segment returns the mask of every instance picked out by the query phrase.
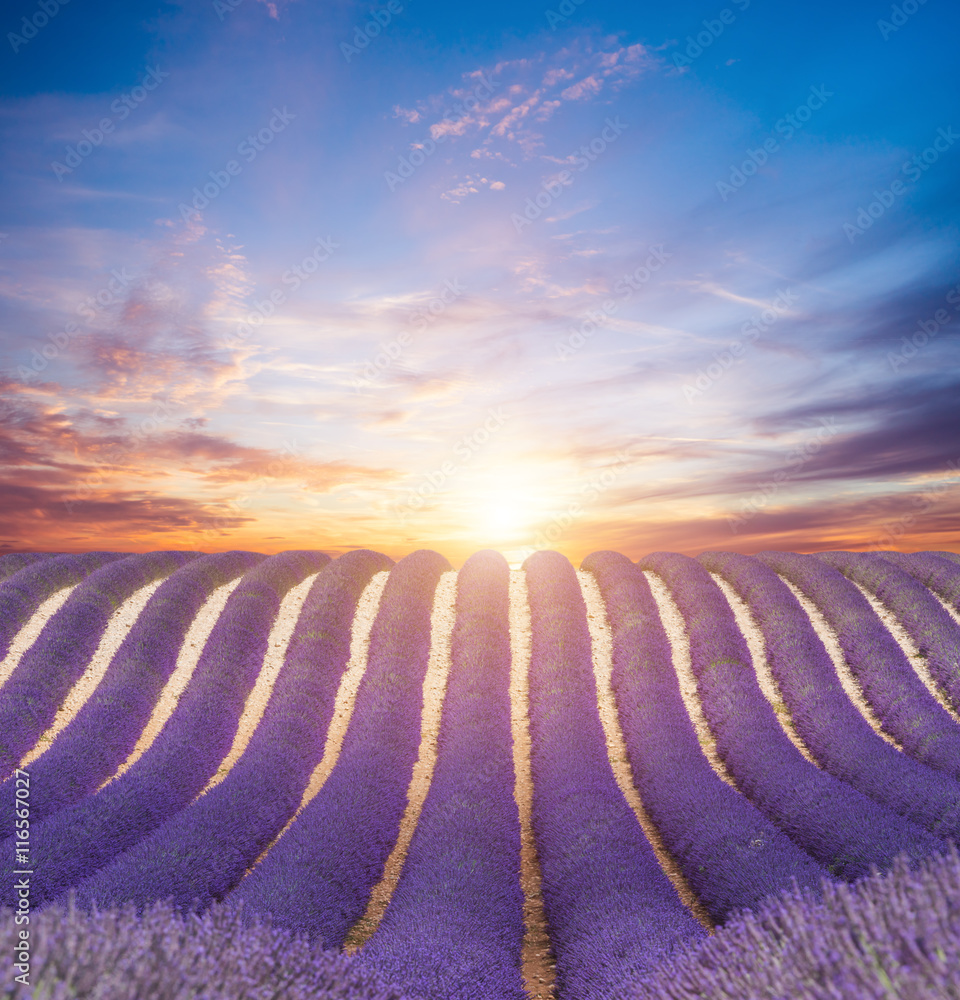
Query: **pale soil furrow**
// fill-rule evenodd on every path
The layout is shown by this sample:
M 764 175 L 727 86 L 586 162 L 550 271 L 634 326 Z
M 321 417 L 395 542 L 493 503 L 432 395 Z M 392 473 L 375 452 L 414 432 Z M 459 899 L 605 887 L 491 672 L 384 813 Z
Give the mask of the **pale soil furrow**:
M 73 719 L 91 697 L 103 678 L 113 658 L 150 599 L 164 581 L 160 579 L 147 584 L 136 591 L 112 613 L 99 643 L 84 672 L 68 693 L 57 711 L 52 723 L 39 738 L 36 745 L 25 755 L 20 764 L 24 768 L 30 765 L 46 750 Z
M 673 665 L 678 678 L 681 696 L 697 735 L 701 748 L 716 774 L 730 786 L 739 790 L 733 777 L 717 752 L 716 741 L 705 715 L 699 698 L 696 679 L 692 668 L 689 641 L 685 621 L 666 584 L 659 575 L 651 571 L 643 571 L 649 584 L 664 628 L 671 645 L 673 656 Z
M 592 660 L 597 688 L 598 710 L 606 741 L 608 756 L 617 783 L 628 804 L 636 816 L 663 870 L 673 885 L 682 902 L 705 928 L 712 931 L 714 924 L 664 843 L 658 829 L 647 812 L 634 782 L 627 755 L 625 739 L 620 725 L 612 683 L 613 663 L 613 640 L 605 604 L 597 582 L 589 571 L 579 570 L 577 574 L 587 611 L 587 621 L 591 639 Z
M 339 758 L 345 736 L 352 716 L 357 693 L 367 667 L 371 634 L 389 574 L 387 569 L 374 574 L 364 589 L 358 601 L 351 628 L 350 657 L 340 681 L 321 759 L 312 773 L 297 809 L 280 832 L 261 853 L 247 871 L 244 877 L 263 861 L 270 851 L 319 792 L 332 772 Z
M 851 581 L 863 595 L 901 648 L 914 671 L 930 693 L 947 712 L 955 722 L 960 723 L 960 716 L 954 709 L 944 692 L 940 690 L 928 668 L 925 659 L 892 610 L 885 605 L 878 597 L 854 581 Z
M 531 743 L 529 724 L 529 672 L 532 648 L 532 632 L 525 571 L 513 569 L 510 573 L 509 588 L 511 663 L 510 685 L 511 725 L 515 774 L 515 798 L 518 805 L 521 835 L 520 879 L 524 897 L 524 917 L 525 931 L 522 949 L 522 970 L 525 989 L 530 1000 L 555 1000 L 555 957 L 551 946 L 542 893 L 542 877 L 532 825 L 533 784 L 530 755 Z
M 902 751 L 902 745 L 884 730 L 880 720 L 867 701 L 855 676 L 848 665 L 837 635 L 815 604 L 801 590 L 785 577 L 779 574 L 780 578 L 795 596 L 809 619 L 814 630 L 826 649 L 845 693 L 877 735 L 897 749 Z
M 443 705 L 451 664 L 451 638 L 455 623 L 455 611 L 457 588 L 457 571 L 449 571 L 442 574 L 436 588 L 431 615 L 431 639 L 427 671 L 424 677 L 420 745 L 407 793 L 407 804 L 400 826 L 397 840 L 385 864 L 383 876 L 373 889 L 364 914 L 347 935 L 344 951 L 353 953 L 360 949 L 378 928 L 398 882 L 431 782 L 437 759 L 437 744 Z
M 256 682 L 245 703 L 231 749 L 200 795 L 205 793 L 222 782 L 246 749 L 263 716 L 284 662 L 287 650 L 309 591 L 319 573 L 314 573 L 287 592 L 283 599 L 272 627 L 262 668 Z
M 66 602 L 78 584 L 61 589 L 42 602 L 35 612 L 14 637 L 4 658 L 0 663 L 0 685 L 6 683 L 19 663 L 24 653 L 33 645 L 48 622 Z
M 214 590 L 200 609 L 187 632 L 178 656 L 175 668 L 165 684 L 151 715 L 132 752 L 114 774 L 104 782 L 101 788 L 122 775 L 140 759 L 153 743 L 176 708 L 179 699 L 189 683 L 207 641 L 230 596 L 243 579 L 242 575 Z
M 935 591 L 931 588 L 927 588 L 932 596 L 937 600 L 944 609 L 951 617 L 958 626 L 960 626 L 960 612 L 943 598 Z
M 747 604 L 727 581 L 718 574 L 710 572 L 710 576 L 722 591 L 732 610 L 737 624 L 747 644 L 759 685 L 765 697 L 770 704 L 783 731 L 800 753 L 814 766 L 821 767 L 796 729 L 789 709 L 769 665 L 764 637 Z

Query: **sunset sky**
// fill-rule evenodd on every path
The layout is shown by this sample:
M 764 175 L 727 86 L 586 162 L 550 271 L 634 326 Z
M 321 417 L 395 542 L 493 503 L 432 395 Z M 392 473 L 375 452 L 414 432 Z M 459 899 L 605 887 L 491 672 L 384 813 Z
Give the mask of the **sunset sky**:
M 600 0 L 485 3 L 216 0 L 170 3 L 15 0 L 0 13 L 0 191 L 0 551 L 378 549 L 396 557 L 427 546 L 458 562 L 480 547 L 500 548 L 514 563 L 535 548 L 556 548 L 574 559 L 607 547 L 637 557 L 654 550 L 960 549 L 960 76 L 955 69 L 960 7 L 947 1 L 627 4 Z

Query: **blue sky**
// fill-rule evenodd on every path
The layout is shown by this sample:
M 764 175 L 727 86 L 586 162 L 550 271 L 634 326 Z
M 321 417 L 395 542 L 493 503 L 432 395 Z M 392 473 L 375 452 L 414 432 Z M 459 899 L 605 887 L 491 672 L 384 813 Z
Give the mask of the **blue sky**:
M 742 0 L 725 5 L 507 4 L 240 2 L 7 5 L 2 18 L 0 353 L 3 404 L 0 549 L 377 548 L 395 554 L 430 545 L 456 560 L 485 545 L 518 560 L 534 547 L 555 547 L 575 558 L 602 547 L 626 552 L 887 547 L 960 549 L 958 389 L 960 111 L 954 53 L 960 10 L 944 2 L 780 5 Z

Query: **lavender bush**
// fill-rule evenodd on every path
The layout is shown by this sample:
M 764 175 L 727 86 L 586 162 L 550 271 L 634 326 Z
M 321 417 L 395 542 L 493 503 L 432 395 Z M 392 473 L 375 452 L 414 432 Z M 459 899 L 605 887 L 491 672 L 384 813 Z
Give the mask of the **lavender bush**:
M 329 559 L 321 553 L 290 551 L 264 560 L 243 577 L 211 632 L 192 677 L 176 709 L 150 748 L 128 771 L 94 795 L 58 811 L 31 827 L 31 848 L 39 862 L 31 886 L 33 905 L 40 905 L 59 896 L 143 838 L 169 816 L 187 805 L 202 789 L 231 746 L 243 706 L 261 668 L 269 634 L 283 595 L 310 573 L 320 569 Z M 0 905 L 13 904 L 12 844 L 9 839 L 0 844 Z
M 757 557 L 789 580 L 811 599 L 837 634 L 847 662 L 884 728 L 913 758 L 960 779 L 960 728 L 928 691 L 913 669 L 900 646 L 857 588 L 837 570 L 812 556 L 778 552 L 761 552 Z
M 519 883 L 520 831 L 514 788 L 509 688 L 511 662 L 507 563 L 499 552 L 485 551 L 472 555 L 459 571 L 455 626 L 451 641 L 451 668 L 438 739 L 438 761 L 396 890 L 377 931 L 361 952 L 361 964 L 418 994 L 444 1000 L 524 1000 L 520 961 L 523 933 L 523 898 Z
M 821 900 L 808 891 L 783 892 L 755 911 L 737 917 L 702 946 L 663 964 L 657 973 L 622 994 L 623 1000 L 847 1000 L 960 1000 L 960 858 L 952 847 L 947 855 L 931 857 L 918 866 L 901 856 L 885 876 L 876 872 L 853 886 L 824 884 Z
M 8 553 L 0 556 L 0 582 L 5 580 L 23 568 L 41 561 L 55 557 L 56 553 Z
M 904 554 L 897 552 L 882 552 L 882 557 L 910 574 L 925 586 L 937 594 L 956 611 L 960 611 L 960 566 L 951 560 L 946 559 L 936 553 L 924 552 L 909 554 Z
M 168 576 L 177 568 L 196 558 L 199 552 L 150 552 L 113 561 L 92 572 L 77 587 L 57 613 L 48 621 L 36 641 L 23 655 L 8 681 L 0 689 L 0 775 L 8 776 L 52 722 L 60 705 L 73 685 L 81 676 L 97 647 L 111 615 L 133 593 L 150 582 Z M 49 562 L 40 564 L 39 570 L 50 566 Z
M 150 906 L 139 917 L 133 905 L 87 913 L 70 905 L 51 907 L 31 915 L 29 928 L 16 926 L 12 909 L 0 912 L 0 943 L 5 959 L 0 965 L 0 996 L 9 1000 L 202 1000 L 413 1000 L 418 1000 L 389 986 L 346 956 L 313 947 L 303 938 L 256 920 L 246 920 L 238 908 L 214 907 L 202 916 L 182 915 L 168 903 Z M 30 968 L 27 985 L 15 981 L 18 972 L 13 959 L 21 930 L 30 930 Z
M 129 756 L 160 695 L 164 685 L 174 669 L 188 628 L 211 591 L 241 574 L 264 558 L 253 553 L 231 552 L 197 558 L 174 572 L 156 591 L 124 639 L 95 692 L 49 748 L 31 765 L 32 787 L 30 810 L 33 823 L 96 790 Z M 9 778 L 0 789 L 0 840 L 14 833 L 13 792 L 14 778 Z
M 690 640 L 691 661 L 705 715 L 717 739 L 717 751 L 741 789 L 783 831 L 833 873 L 849 881 L 868 874 L 871 865 L 889 867 L 898 853 L 906 852 L 917 859 L 945 846 L 943 841 L 808 762 L 785 735 L 760 688 L 745 641 L 726 598 L 703 566 L 687 556 L 660 552 L 648 556 L 638 564 L 664 578 L 685 620 Z
M 822 767 L 830 773 L 939 836 L 950 836 L 960 844 L 960 786 L 948 776 L 922 764 L 887 744 L 873 730 L 844 692 L 830 657 L 798 601 L 774 571 L 757 559 L 733 553 L 705 553 L 698 558 L 709 569 L 723 576 L 749 606 L 764 637 L 768 663 L 801 738 Z
M 438 553 L 420 549 L 401 560 L 391 571 L 371 635 L 367 669 L 356 696 L 355 707 L 336 767 L 315 797 L 257 867 L 227 899 L 241 901 L 247 909 L 269 915 L 275 924 L 306 933 L 325 947 L 340 947 L 350 927 L 359 920 L 396 840 L 419 747 L 423 682 L 428 664 L 433 596 L 440 576 L 450 565 Z
M 566 558 L 555 552 L 539 551 L 525 561 L 532 627 L 530 694 L 531 765 L 534 785 L 532 821 L 542 870 L 544 907 L 557 962 L 557 992 L 567 1000 L 607 1000 L 621 995 L 626 984 L 648 972 L 682 942 L 705 938 L 706 932 L 681 902 L 614 779 L 599 716 L 586 611 L 575 572 Z
M 760 900 L 796 882 L 816 889 L 827 871 L 798 847 L 748 800 L 717 776 L 704 754 L 684 704 L 672 662 L 672 651 L 646 578 L 624 555 L 612 552 L 596 552 L 584 560 L 583 568 L 594 574 L 606 605 L 613 637 L 613 687 L 632 774 L 646 810 L 697 897 L 715 921 L 723 923 L 734 910 L 755 906 Z
M 201 910 L 234 888 L 246 871 L 280 831 L 296 809 L 312 772 L 321 759 L 339 682 L 350 656 L 351 625 L 358 599 L 373 574 L 392 565 L 386 556 L 358 549 L 327 565 L 316 578 L 306 599 L 265 712 L 248 745 L 225 779 L 91 878 L 79 884 L 76 898 L 86 906 L 92 899 L 102 906 L 131 900 L 140 906 L 169 897 L 184 912 L 197 901 Z

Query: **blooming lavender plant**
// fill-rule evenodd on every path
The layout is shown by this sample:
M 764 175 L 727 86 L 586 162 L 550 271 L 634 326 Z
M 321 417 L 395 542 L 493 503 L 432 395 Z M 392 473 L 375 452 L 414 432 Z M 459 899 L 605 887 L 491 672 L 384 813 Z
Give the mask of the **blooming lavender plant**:
M 97 793 L 58 811 L 31 827 L 31 848 L 42 861 L 32 878 L 31 897 L 34 905 L 41 905 L 59 896 L 146 836 L 171 814 L 183 808 L 200 792 L 230 748 L 245 701 L 262 666 L 269 633 L 283 595 L 310 573 L 319 570 L 329 559 L 321 553 L 291 551 L 266 559 L 246 574 L 232 594 L 209 637 L 191 679 L 174 712 L 152 745 L 128 771 Z M 0 905 L 13 905 L 12 845 L 9 839 L 0 844 Z
M 227 895 L 295 812 L 311 774 L 321 759 L 339 683 L 350 656 L 351 626 L 358 599 L 374 573 L 389 568 L 391 559 L 368 550 L 357 550 L 341 557 L 321 570 L 307 596 L 270 699 L 249 744 L 226 778 L 77 888 L 77 899 L 84 905 L 95 899 L 100 906 L 132 900 L 140 906 L 169 897 L 181 910 L 202 909 Z
M 215 906 L 202 916 L 181 914 L 169 903 L 155 904 L 138 915 L 135 905 L 86 912 L 70 904 L 32 913 L 29 929 L 29 971 L 21 982 L 16 982 L 17 969 L 10 959 L 23 940 L 12 910 L 0 911 L 0 945 L 6 958 L 0 965 L 0 997 L 17 1000 L 252 1000 L 419 1000 L 388 985 L 348 956 L 312 947 L 303 937 L 244 916 L 238 908 Z
M 960 1000 L 960 858 L 953 846 L 946 855 L 934 855 L 918 865 L 901 855 L 887 874 L 873 873 L 853 886 L 824 884 L 821 899 L 811 892 L 795 890 L 772 897 L 756 911 L 738 916 L 704 944 L 664 963 L 654 975 L 620 994 L 623 1000 L 841 1000 Z
M 812 556 L 778 552 L 762 552 L 756 556 L 795 585 L 813 601 L 836 633 L 848 664 L 884 728 L 913 758 L 960 779 L 960 728 L 926 688 L 908 661 L 900 646 L 856 586 L 837 570 Z
M 960 612 L 960 567 L 953 561 L 931 552 L 923 552 L 908 554 L 890 551 L 881 553 L 883 558 L 909 573 L 925 586 L 934 592 L 956 611 Z
M 90 573 L 109 563 L 125 557 L 122 553 L 92 552 L 78 555 L 61 555 L 26 565 L 0 583 L 0 656 L 6 656 L 13 639 L 44 601 L 60 590 L 78 584 Z
M 51 745 L 31 766 L 32 788 L 30 807 L 31 820 L 35 823 L 64 806 L 77 802 L 108 779 L 131 753 L 176 663 L 188 628 L 211 591 L 244 573 L 264 557 L 253 553 L 229 552 L 201 557 L 182 566 L 160 585 L 128 632 L 91 697 Z M 0 839 L 14 834 L 13 776 L 0 787 L 0 803 L 9 802 L 10 809 L 0 809 Z
M 840 779 L 939 836 L 950 836 L 960 844 L 960 786 L 947 775 L 928 767 L 893 748 L 875 733 L 844 691 L 824 645 L 794 595 L 773 570 L 755 558 L 732 553 L 705 553 L 698 558 L 703 565 L 724 577 L 750 608 L 764 637 L 768 663 L 800 737 L 821 766 Z
M 370 639 L 367 669 L 357 693 L 355 707 L 336 767 L 316 795 L 265 858 L 226 899 L 242 902 L 247 910 L 269 915 L 275 924 L 306 933 L 325 947 L 339 947 L 351 927 L 359 920 L 396 840 L 419 747 L 423 688 L 430 650 L 432 601 L 439 577 L 450 566 L 442 556 L 426 549 L 407 555 L 391 570 Z
M 153 552 L 112 561 L 91 572 L 77 587 L 57 613 L 49 620 L 35 643 L 24 653 L 8 681 L 0 689 L 0 775 L 9 775 L 50 724 L 70 689 L 82 675 L 97 647 L 113 611 L 136 591 L 147 584 L 170 575 L 175 569 L 198 557 L 197 552 Z M 51 563 L 41 563 L 38 569 L 49 567 Z
M 659 574 L 666 581 L 685 620 L 690 640 L 691 662 L 704 712 L 717 740 L 717 751 L 743 792 L 792 839 L 835 874 L 849 881 L 868 874 L 872 865 L 887 868 L 901 851 L 919 859 L 945 846 L 943 841 L 807 761 L 784 733 L 759 685 L 746 644 L 725 596 L 704 567 L 687 556 L 661 552 L 645 557 L 638 565 Z
M 586 610 L 576 575 L 569 561 L 557 552 L 539 551 L 523 563 L 528 582 L 532 632 L 530 692 L 531 765 L 534 787 L 532 821 L 543 877 L 544 908 L 557 961 L 558 995 L 571 1000 L 607 1000 L 621 995 L 626 984 L 646 973 L 681 943 L 704 938 L 707 933 L 680 901 L 616 782 L 611 768 L 599 715 Z
M 520 961 L 523 932 L 523 897 L 519 886 L 520 828 L 514 789 L 509 687 L 511 660 L 509 628 L 509 568 L 500 553 L 485 551 L 471 555 L 458 574 L 455 627 L 451 640 L 451 668 L 438 739 L 439 754 L 430 787 L 394 895 L 377 930 L 361 952 L 361 965 L 421 995 L 449 1000 L 524 1000 Z
M 23 568 L 41 561 L 55 557 L 56 553 L 8 553 L 0 556 L 0 582 L 5 580 Z
M 955 711 L 960 711 L 960 629 L 949 614 L 923 584 L 892 562 L 873 553 L 823 552 L 816 556 L 877 597 L 894 615 L 918 649 L 934 681 Z
M 597 552 L 585 559 L 582 568 L 594 574 L 606 605 L 613 638 L 613 687 L 629 762 L 643 805 L 697 897 L 715 921 L 723 923 L 732 911 L 757 905 L 764 898 L 796 882 L 816 889 L 827 872 L 751 803 L 717 776 L 704 754 L 684 704 L 672 662 L 671 648 L 646 578 L 625 556 L 614 552 Z

